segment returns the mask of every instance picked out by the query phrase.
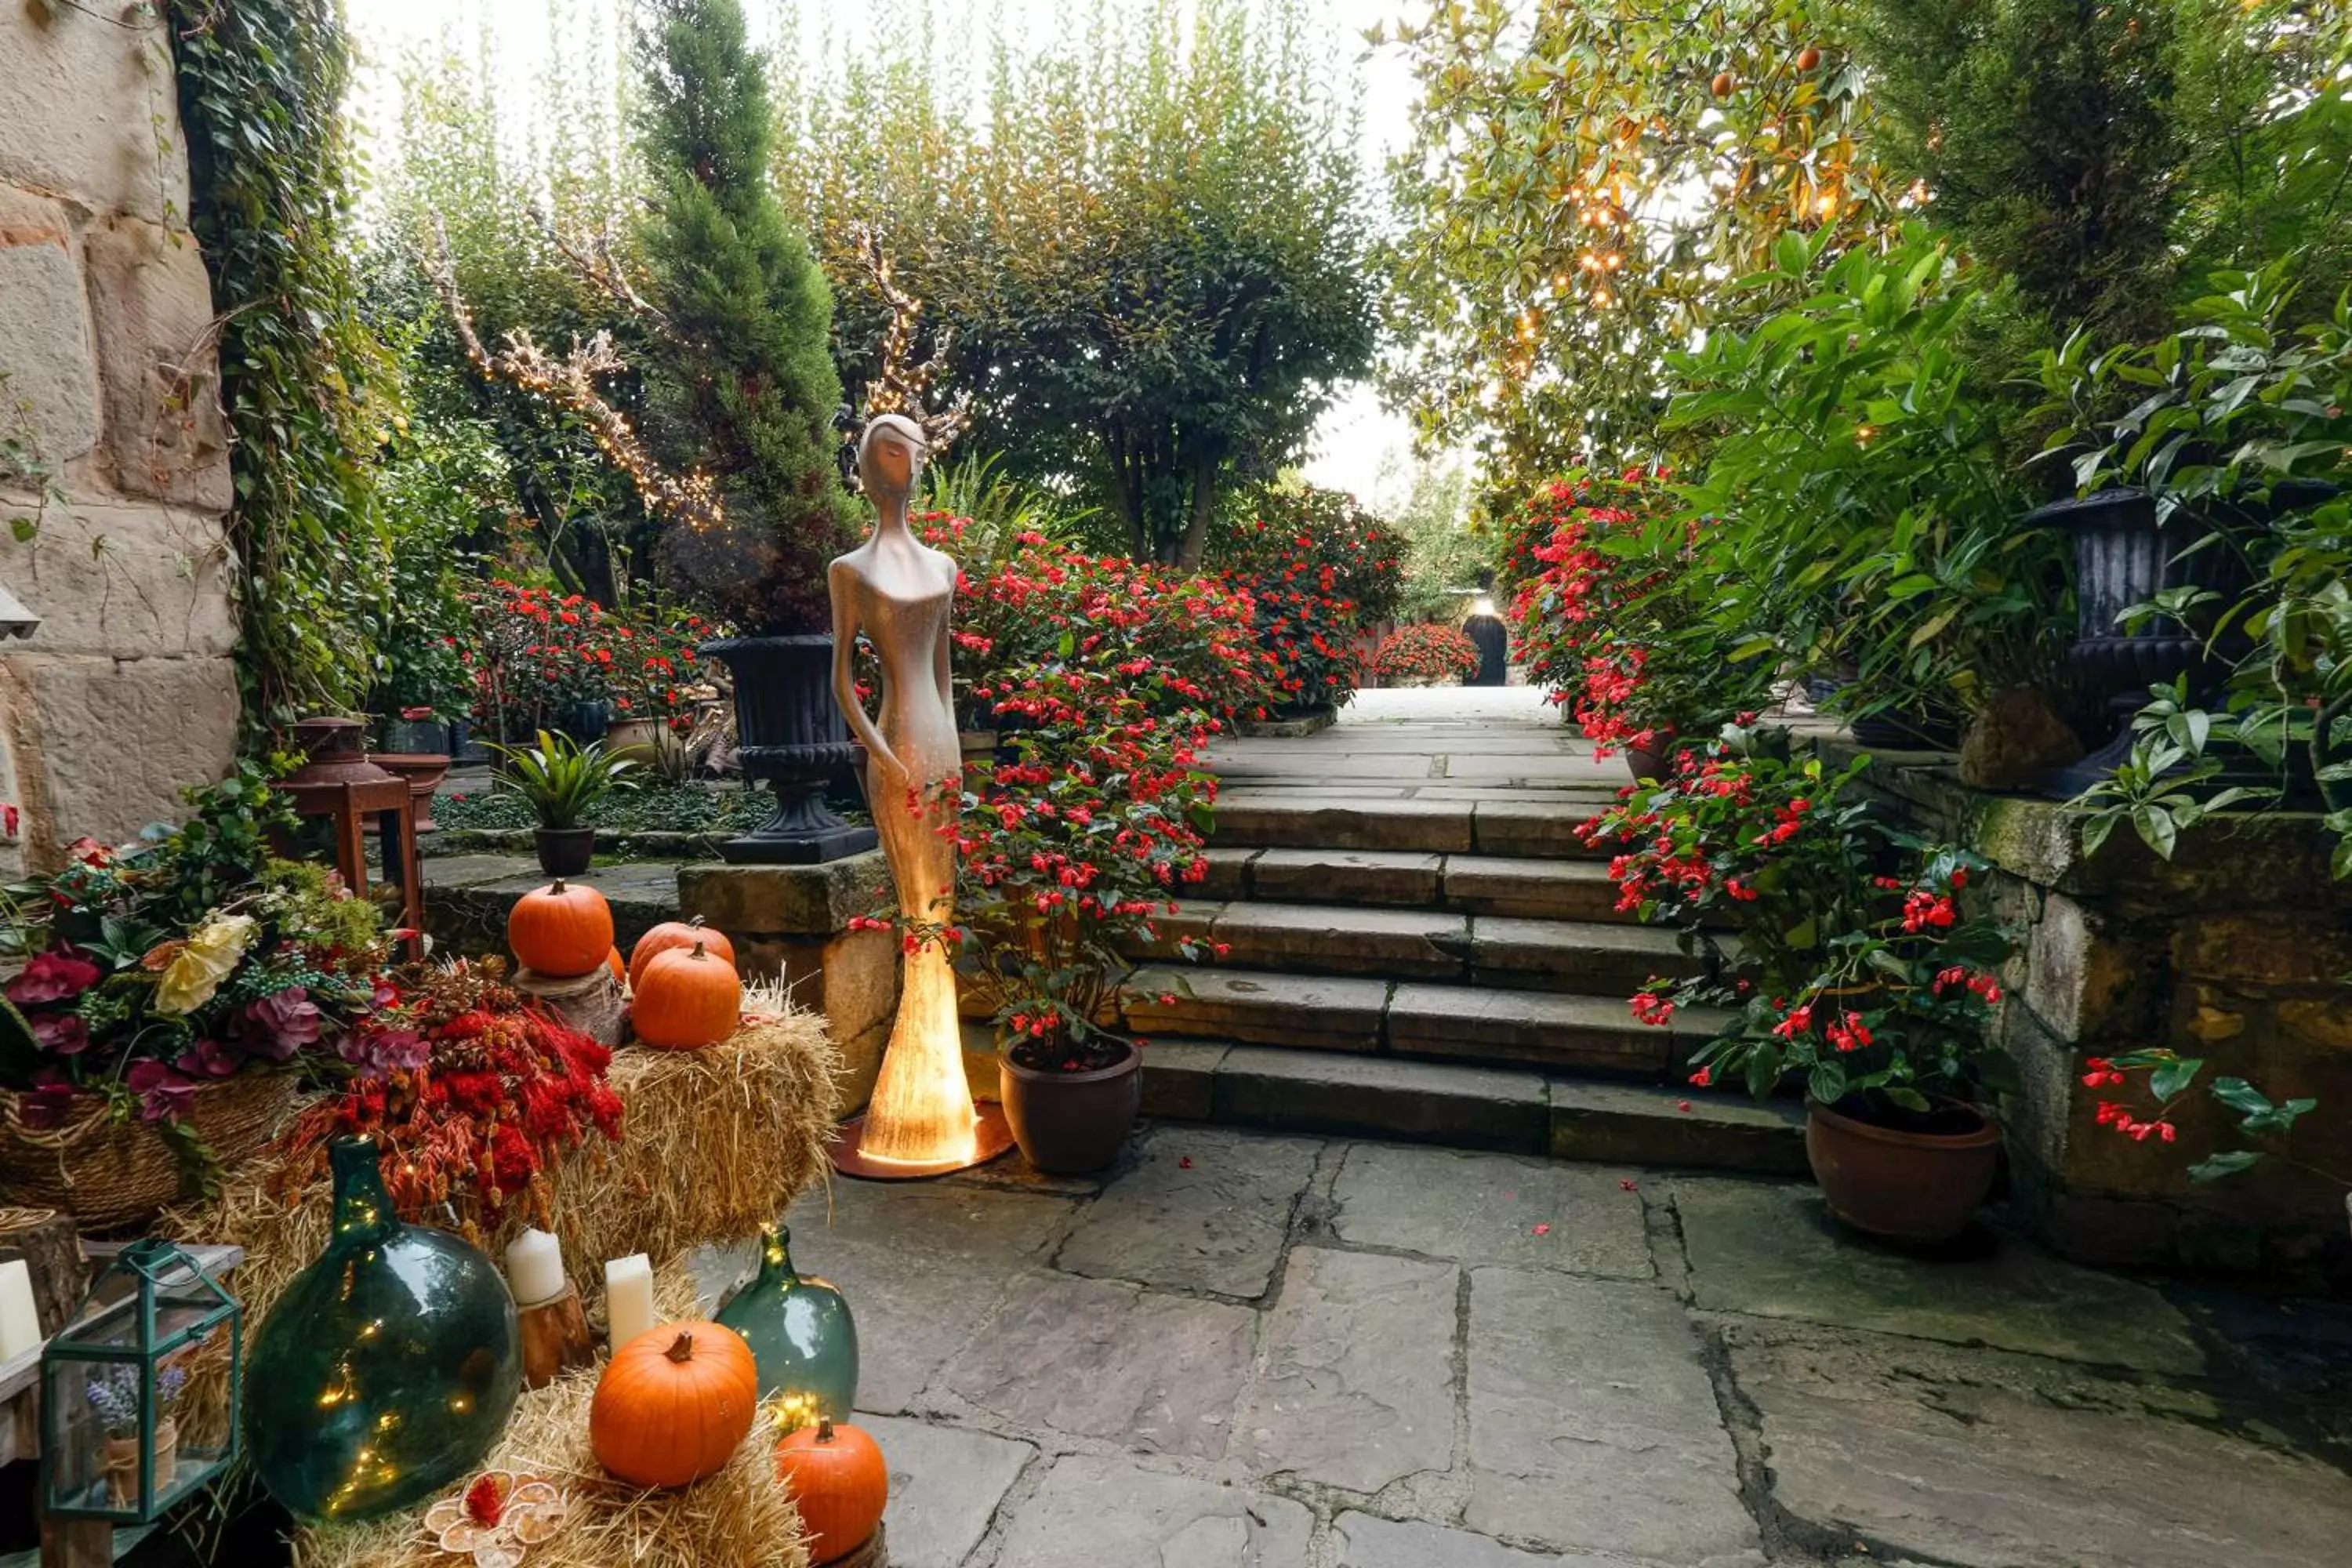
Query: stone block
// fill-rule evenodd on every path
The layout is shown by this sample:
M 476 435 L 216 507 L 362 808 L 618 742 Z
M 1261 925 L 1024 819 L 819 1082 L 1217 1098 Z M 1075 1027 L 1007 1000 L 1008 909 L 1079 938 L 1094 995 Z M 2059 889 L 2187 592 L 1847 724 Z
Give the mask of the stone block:
M 1213 940 L 1229 947 L 1233 964 L 1254 968 L 1437 979 L 1460 978 L 1465 971 L 1465 955 L 1469 945 L 1467 917 L 1441 911 L 1302 904 L 1244 902 L 1226 906 L 1213 922 Z
M 36 458 L 54 470 L 94 449 L 100 434 L 100 384 L 80 269 L 63 210 L 52 203 L 0 189 L 0 422 L 17 434 L 19 415 Z M 11 138 L 4 110 L 10 89 L 0 80 L 0 170 L 5 170 Z M 0 37 L 13 23 L 0 19 Z
M 1130 1027 L 1151 1035 L 1172 1034 L 1202 1037 L 1277 1042 L 1286 1046 L 1368 1051 L 1377 1048 L 1389 985 L 1383 981 L 1360 978 L 1302 976 L 1213 969 L 1150 969 L 1134 973 L 1127 986 L 1126 1016 Z
M 110 842 L 125 842 L 150 823 L 180 819 L 183 786 L 221 778 L 234 759 L 241 709 L 236 672 L 228 658 L 138 658 L 19 656 L 0 659 L 8 723 L 26 814 L 26 837 L 35 864 L 49 864 L 56 849 L 85 834 Z
M 1290 1253 L 1282 1291 L 1266 1324 L 1265 1370 L 1244 1397 L 1237 1415 L 1233 1455 L 1258 1477 L 1286 1474 L 1368 1497 L 1419 1473 L 1449 1471 L 1454 1452 L 1454 1363 L 1458 1276 L 1450 1264 L 1299 1246 Z
M 1475 806 L 1474 843 L 1460 847 L 1474 848 L 1479 855 L 1510 858 L 1594 858 L 1594 853 L 1576 839 L 1576 828 L 1610 803 L 1607 796 L 1596 795 L 1586 800 L 1550 802 L 1480 801 Z
M 1221 1122 L 1294 1131 L 1390 1138 L 1515 1152 L 1541 1153 L 1549 1137 L 1544 1080 L 1538 1074 L 1454 1064 L 1396 1060 L 1339 1053 L 1235 1047 L 1220 1065 L 1215 1084 L 1214 1119 Z
M 871 914 L 890 888 L 887 861 L 878 848 L 814 866 L 785 866 L 698 864 L 681 868 L 677 874 L 679 907 L 688 919 L 697 915 L 730 934 L 828 936 L 845 930 L 850 918 Z
M 2242 989 L 2253 985 L 2327 985 L 2352 970 L 2352 932 L 2311 918 L 2309 912 L 2282 906 L 2272 912 L 2191 918 L 2179 928 L 2173 942 L 2173 960 L 2182 973 Z
M 1654 1277 L 1641 1194 L 1628 1187 L 1620 1170 L 1367 1142 L 1349 1146 L 1333 1185 L 1332 1235 L 1350 1246 L 1394 1249 L 1456 1262 L 1503 1263 L 1641 1279 Z
M 215 511 L 226 510 L 232 500 L 226 432 L 213 342 L 209 279 L 195 242 L 186 232 L 125 216 L 93 228 L 86 235 L 85 248 L 106 423 L 105 442 L 118 489 Z
M 1444 867 L 1442 898 L 1446 907 L 1462 909 L 1479 915 L 1601 921 L 1630 920 L 1629 915 L 1615 909 L 1618 895 L 1603 864 L 1592 861 L 1483 856 L 1449 856 Z
M 2120 1030 L 2145 1028 L 2152 1020 L 2161 988 L 2148 984 L 2161 960 L 2160 931 L 2152 941 L 2135 940 L 2128 931 L 2063 894 L 2051 894 L 2042 900 L 2040 913 L 2021 948 L 2026 974 L 2021 994 L 2024 1001 L 2061 1040 L 2100 1040 Z
M 122 24 L 91 7 L 16 4 L 0 7 L 0 179 L 70 197 L 100 213 L 129 213 L 157 222 L 189 210 L 188 174 L 176 113 L 176 92 L 163 23 L 152 14 L 133 12 Z
M 1656 1078 L 1666 1071 L 1669 1031 L 1633 1022 L 1622 999 L 1522 991 L 1407 984 L 1398 986 L 1388 1009 L 1387 1034 L 1390 1048 L 1402 1053 L 1597 1068 Z
M 52 507 L 37 538 L 24 542 L 0 531 L 0 579 L 44 620 L 24 647 L 36 652 L 132 658 L 159 655 L 226 656 L 235 647 L 237 632 L 229 590 L 229 548 L 223 528 L 215 518 L 158 505 L 87 503 L 78 500 L 66 508 Z
M 1216 1128 L 1171 1126 L 1152 1130 L 1137 1167 L 1119 1175 L 1088 1211 L 1057 1256 L 1057 1267 L 1076 1274 L 1252 1300 L 1265 1295 L 1297 1201 L 1314 1175 L 1321 1145 L 1314 1141 L 1268 1137 Z
M 779 981 L 789 990 L 795 1004 L 823 1012 L 837 1040 L 854 1038 L 879 1022 L 887 1023 L 896 1010 L 899 982 L 899 948 L 888 931 L 844 932 L 821 939 L 739 936 L 719 921 L 710 921 L 734 937 L 739 969 L 745 978 Z
M 1195 1121 L 1206 1121 L 1213 1115 L 1214 1075 L 1231 1047 L 1221 1042 L 1177 1041 L 1152 1042 L 1145 1051 L 1141 1113 L 1145 1118 Z
M 890 1568 L 963 1568 L 986 1531 L 999 1504 L 1037 1450 L 1028 1443 L 909 1420 L 860 1415 L 857 1424 L 876 1439 L 888 1466 L 887 1556 Z
M 1730 1561 L 1760 1546 L 1756 1525 L 1741 1500 L 1737 1461 L 1695 1330 L 1675 1299 L 1649 1285 L 1571 1278 L 1539 1270 L 1482 1267 L 1470 1275 L 1466 1360 L 1470 1492 L 1463 1521 L 1473 1531 L 1561 1550 L 1649 1563 L 1695 1564 Z
M 1232 1433 L 1233 1410 L 1249 1370 L 1256 1316 L 1245 1307 L 1145 1290 L 1133 1284 L 1040 1271 L 1017 1279 L 998 1312 L 944 1372 L 943 1386 L 977 1408 L 1018 1425 L 1116 1443 L 1131 1451 L 1173 1454 L 1211 1460 L 1223 1457 Z M 1040 1376 L 1040 1346 L 1052 1346 L 1052 1373 Z
M 1035 1493 L 1014 1509 L 996 1561 L 1006 1568 L 1307 1568 L 1315 1518 L 1303 1503 L 1204 1479 L 1148 1470 L 1122 1458 L 1070 1453 L 1057 1459 Z
M 1554 1159 L 1668 1167 L 1730 1170 L 1757 1174 L 1800 1176 L 1809 1174 L 1801 1106 L 1787 1101 L 1757 1102 L 1743 1096 L 1582 1079 L 1555 1079 L 1550 1084 L 1550 1153 Z
M 1339 902 L 1391 905 L 1423 905 L 1436 903 L 1441 858 L 1438 855 L 1411 851 L 1270 849 L 1258 853 L 1251 868 L 1251 892 L 1256 898 L 1327 903 Z

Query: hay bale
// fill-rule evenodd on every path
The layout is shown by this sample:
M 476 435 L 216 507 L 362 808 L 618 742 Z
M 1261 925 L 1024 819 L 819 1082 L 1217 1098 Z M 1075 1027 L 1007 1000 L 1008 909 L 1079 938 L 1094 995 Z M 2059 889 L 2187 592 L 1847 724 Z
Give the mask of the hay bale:
M 836 1054 L 818 1014 L 796 1011 L 753 1018 L 725 1042 L 696 1052 L 628 1048 L 614 1053 L 609 1077 L 625 1108 L 618 1143 L 594 1140 L 562 1153 L 551 1168 L 554 1225 L 569 1271 L 591 1309 L 601 1303 L 603 1260 L 641 1251 L 662 1264 L 700 1246 L 722 1244 L 753 1234 L 827 1168 L 824 1143 L 835 1120 Z M 331 1185 L 323 1176 L 281 1197 L 278 1159 L 266 1153 L 238 1167 L 216 1200 L 169 1211 L 157 1226 L 159 1234 L 243 1245 L 247 1258 L 230 1283 L 257 1323 L 295 1275 L 323 1251 L 331 1222 Z M 529 1221 L 515 1204 L 488 1242 L 494 1258 Z
M 483 1467 L 549 1480 L 564 1489 L 572 1503 L 565 1523 L 551 1539 L 530 1546 L 524 1559 L 527 1568 L 804 1568 L 810 1562 L 791 1494 L 778 1477 L 773 1458 L 777 1426 L 766 1411 L 724 1470 L 677 1491 L 642 1491 L 606 1475 L 589 1448 L 588 1416 L 597 1373 L 583 1370 L 522 1395 L 508 1430 Z M 292 1541 L 296 1568 L 452 1568 L 468 1560 L 445 1554 L 422 1525 L 429 1502 L 365 1524 L 303 1527 Z M 462 1497 L 463 1483 L 444 1495 Z

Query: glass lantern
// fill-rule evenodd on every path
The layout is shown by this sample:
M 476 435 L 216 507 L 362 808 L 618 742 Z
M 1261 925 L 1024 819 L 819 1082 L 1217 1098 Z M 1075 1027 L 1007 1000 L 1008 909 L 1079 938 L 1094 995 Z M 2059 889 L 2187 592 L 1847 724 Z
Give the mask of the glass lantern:
M 51 1516 L 145 1524 L 204 1485 L 236 1458 L 242 1376 L 241 1308 L 187 1251 L 166 1241 L 148 1238 L 130 1245 L 100 1275 L 69 1321 L 47 1343 L 42 1358 L 42 1505 Z

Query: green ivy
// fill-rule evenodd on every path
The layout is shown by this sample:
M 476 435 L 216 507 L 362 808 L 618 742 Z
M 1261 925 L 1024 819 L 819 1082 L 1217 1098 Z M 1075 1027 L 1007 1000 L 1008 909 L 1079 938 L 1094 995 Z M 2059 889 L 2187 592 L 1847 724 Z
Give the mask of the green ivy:
M 166 0 L 192 178 L 192 224 L 208 267 L 220 328 L 219 355 L 236 496 L 231 528 L 241 570 L 240 675 L 248 725 L 264 731 L 311 711 L 355 710 L 366 696 L 377 659 L 364 619 L 388 566 L 387 521 L 376 502 L 371 390 L 390 374 L 385 356 L 360 320 L 351 253 L 351 154 L 340 110 L 352 59 L 336 0 Z

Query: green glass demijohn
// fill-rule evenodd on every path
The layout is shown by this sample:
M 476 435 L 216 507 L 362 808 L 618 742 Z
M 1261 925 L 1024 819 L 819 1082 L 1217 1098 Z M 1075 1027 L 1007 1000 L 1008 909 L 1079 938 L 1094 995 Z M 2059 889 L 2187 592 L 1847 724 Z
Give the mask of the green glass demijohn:
M 505 1428 L 520 1389 L 522 1372 L 516 1304 L 490 1258 L 453 1234 L 400 1222 L 381 1180 L 379 1147 L 370 1139 L 342 1139 L 332 1144 L 333 1230 L 324 1253 L 286 1288 L 255 1335 L 246 1379 L 245 1440 L 257 1473 L 270 1493 L 297 1515 L 332 1521 L 367 1519 L 422 1500 L 474 1470 Z
M 798 1275 L 790 1258 L 790 1230 L 780 1225 L 763 1226 L 760 1270 L 717 1314 L 717 1321 L 740 1334 L 753 1351 L 762 1398 L 783 1397 L 782 1417 L 789 1426 L 814 1425 L 821 1419 L 846 1421 L 854 1410 L 859 1367 L 857 1333 L 849 1307 L 838 1289 L 823 1279 Z

